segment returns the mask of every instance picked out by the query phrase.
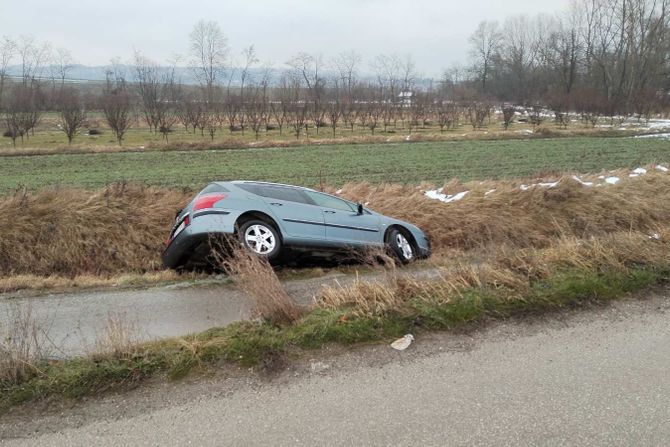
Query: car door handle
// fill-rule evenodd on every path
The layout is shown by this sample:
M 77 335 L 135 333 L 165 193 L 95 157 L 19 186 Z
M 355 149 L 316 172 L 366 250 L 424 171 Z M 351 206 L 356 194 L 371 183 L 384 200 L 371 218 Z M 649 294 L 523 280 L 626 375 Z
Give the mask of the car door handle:
M 330 214 L 334 214 L 336 213 L 335 211 L 325 210 L 324 209 L 324 213 Z
M 283 204 L 281 203 L 276 202 L 272 202 L 269 204 L 276 206 L 283 206 Z

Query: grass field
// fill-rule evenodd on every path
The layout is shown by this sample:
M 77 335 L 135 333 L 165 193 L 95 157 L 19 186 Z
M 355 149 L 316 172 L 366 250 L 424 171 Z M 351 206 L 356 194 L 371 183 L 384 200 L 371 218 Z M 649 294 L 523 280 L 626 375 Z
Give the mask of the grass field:
M 509 178 L 531 176 L 539 172 L 558 171 L 598 172 L 604 170 L 670 160 L 670 143 L 662 139 L 608 138 L 562 138 L 530 140 L 436 142 L 374 145 L 311 146 L 296 148 L 248 149 L 240 150 L 107 153 L 93 154 L 65 154 L 0 157 L 0 192 L 5 193 L 19 187 L 34 189 L 52 185 L 69 185 L 93 188 L 117 181 L 126 181 L 155 185 L 197 188 L 212 180 L 249 179 L 281 182 L 313 186 L 323 183 L 338 185 L 349 181 L 378 183 L 391 182 L 396 183 L 441 182 L 454 177 L 465 180 Z

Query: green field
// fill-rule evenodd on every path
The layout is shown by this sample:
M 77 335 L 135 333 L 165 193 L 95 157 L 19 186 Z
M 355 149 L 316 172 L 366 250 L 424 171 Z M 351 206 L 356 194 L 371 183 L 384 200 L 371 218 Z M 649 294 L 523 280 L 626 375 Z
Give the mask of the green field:
M 196 188 L 212 180 L 249 179 L 281 182 L 313 186 L 322 182 L 335 185 L 353 181 L 417 183 L 421 181 L 441 182 L 454 177 L 464 180 L 530 176 L 542 171 L 598 172 L 602 170 L 670 161 L 670 142 L 662 139 L 606 138 L 563 138 L 549 139 L 493 141 L 469 141 L 395 144 L 318 146 L 286 148 L 174 152 L 143 152 L 22 156 L 0 156 L 0 191 L 5 192 L 24 186 L 33 189 L 51 185 L 74 185 L 92 188 L 122 180 L 147 184 Z

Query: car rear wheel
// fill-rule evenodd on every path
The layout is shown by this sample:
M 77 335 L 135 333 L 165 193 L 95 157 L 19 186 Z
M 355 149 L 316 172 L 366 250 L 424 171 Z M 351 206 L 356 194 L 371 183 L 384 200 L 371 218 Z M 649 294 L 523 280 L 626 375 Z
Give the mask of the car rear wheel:
M 402 264 L 406 264 L 416 259 L 416 249 L 411 240 L 405 233 L 398 229 L 395 228 L 390 230 L 387 236 L 387 241 L 386 243 L 391 252 Z
M 238 236 L 242 245 L 255 254 L 268 258 L 270 260 L 275 259 L 279 254 L 281 247 L 281 240 L 277 231 L 274 227 L 266 222 L 259 220 L 249 220 L 241 225 L 238 232 Z

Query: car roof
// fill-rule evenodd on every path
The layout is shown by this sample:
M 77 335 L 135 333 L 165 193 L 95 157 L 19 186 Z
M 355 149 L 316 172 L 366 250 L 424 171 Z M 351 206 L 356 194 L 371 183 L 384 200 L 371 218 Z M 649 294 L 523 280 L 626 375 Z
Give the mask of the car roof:
M 308 188 L 301 186 L 286 184 L 270 182 L 257 181 L 239 180 L 232 180 L 234 181 L 222 182 L 216 182 L 214 183 L 226 184 L 224 183 L 239 184 L 253 184 L 266 185 L 286 187 L 295 188 L 303 190 L 314 191 L 313 189 Z

